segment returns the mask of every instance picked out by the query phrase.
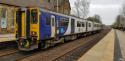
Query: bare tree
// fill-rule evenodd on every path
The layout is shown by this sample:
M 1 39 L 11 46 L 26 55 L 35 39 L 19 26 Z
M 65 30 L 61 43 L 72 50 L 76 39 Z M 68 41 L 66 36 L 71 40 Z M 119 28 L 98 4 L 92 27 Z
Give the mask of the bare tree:
M 125 4 L 123 4 L 121 9 L 120 10 L 120 14 L 125 16 Z
M 85 18 L 89 12 L 89 2 L 86 0 L 81 0 L 81 7 L 80 7 L 82 18 Z
M 119 21 L 118 18 L 116 22 L 120 21 L 120 25 L 118 24 L 120 26 L 121 24 L 123 28 L 125 31 L 125 3 L 123 3 L 120 13 L 121 14 L 117 17 L 120 17 Z M 125 2 L 125 1 L 124 0 L 124 2 Z
M 93 22 L 102 23 L 101 18 L 99 15 L 95 14 L 93 17 L 89 17 L 86 19 Z
M 77 0 L 74 4 L 75 6 L 76 16 L 83 18 L 85 18 L 89 12 L 89 2 L 86 0 Z
M 121 15 L 121 14 L 117 16 L 115 22 L 112 26 L 115 28 L 123 30 L 125 30 L 125 19 L 124 15 Z
M 102 23 L 100 15 L 96 14 L 95 13 L 94 17 L 98 23 Z
M 123 3 L 121 8 L 120 11 L 120 15 L 121 15 L 125 16 L 125 3 Z M 124 2 L 125 2 L 125 1 L 124 0 Z
M 78 0 L 74 3 L 75 7 L 75 10 L 78 17 L 80 17 L 80 9 L 79 11 L 80 5 L 80 0 Z
M 125 5 L 124 3 L 122 10 L 123 15 L 125 16 Z

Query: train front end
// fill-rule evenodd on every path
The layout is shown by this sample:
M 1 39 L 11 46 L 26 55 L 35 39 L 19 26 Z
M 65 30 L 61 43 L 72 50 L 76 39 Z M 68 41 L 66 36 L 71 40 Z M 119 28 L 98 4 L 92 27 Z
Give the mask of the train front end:
M 21 8 L 17 10 L 15 14 L 15 19 L 16 17 L 15 24 L 15 32 L 17 40 L 19 50 L 27 51 L 37 49 L 38 48 L 39 38 L 39 14 L 40 16 L 39 11 L 37 8 Z

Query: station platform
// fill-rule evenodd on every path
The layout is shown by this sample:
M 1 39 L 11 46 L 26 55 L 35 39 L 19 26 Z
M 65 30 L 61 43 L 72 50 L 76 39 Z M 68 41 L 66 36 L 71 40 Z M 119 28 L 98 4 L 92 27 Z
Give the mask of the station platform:
M 115 33 L 113 28 L 107 35 L 94 46 L 87 52 L 81 57 L 76 61 L 114 61 L 114 47 Z
M 118 55 L 114 58 L 118 58 L 114 61 L 120 60 L 121 61 L 125 61 L 125 32 L 118 30 L 116 30 L 117 40 L 118 44 L 119 42 L 119 51 L 116 52 L 116 55 Z M 116 49 L 117 51 L 118 49 L 118 48 Z
M 13 35 L 15 34 L 1 34 L 0 37 L 0 42 L 3 42 L 12 41 L 16 40 L 15 36 Z

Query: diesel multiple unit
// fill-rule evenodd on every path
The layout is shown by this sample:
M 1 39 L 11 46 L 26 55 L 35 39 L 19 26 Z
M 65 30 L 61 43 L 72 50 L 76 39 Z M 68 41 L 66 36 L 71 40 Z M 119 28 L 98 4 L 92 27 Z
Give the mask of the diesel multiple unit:
M 15 34 L 17 39 L 18 47 L 21 50 L 27 51 L 32 50 L 39 48 L 46 48 L 54 45 L 58 43 L 63 42 L 70 40 L 73 40 L 77 38 L 91 33 L 95 33 L 101 30 L 101 24 L 99 23 L 94 22 L 72 16 L 58 13 L 47 10 L 40 8 L 20 8 L 19 10 L 18 8 L 15 14 Z

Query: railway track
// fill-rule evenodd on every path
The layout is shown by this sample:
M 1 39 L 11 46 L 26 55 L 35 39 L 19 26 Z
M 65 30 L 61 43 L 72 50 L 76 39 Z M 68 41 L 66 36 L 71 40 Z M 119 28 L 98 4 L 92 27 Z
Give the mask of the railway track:
M 85 53 L 99 41 L 106 35 L 106 33 L 102 33 L 102 36 L 97 35 L 99 36 L 92 39 L 94 40 L 89 41 L 84 44 L 79 46 L 74 49 L 73 49 L 70 51 L 61 56 L 58 57 L 52 60 L 53 61 L 74 61 L 78 60 L 79 57 L 83 55 L 85 54 L 83 53 Z M 100 33 L 100 35 L 101 35 L 101 34 Z
M 7 41 L 9 42 L 1 42 L 0 45 L 0 57 L 13 54 L 14 53 L 18 51 L 17 47 L 16 42 L 12 41 Z
M 19 51 L 11 54 L 9 55 L 2 56 L 0 57 L 0 61 L 68 61 L 66 60 L 70 61 L 74 61 L 76 60 L 87 51 L 94 45 L 102 38 L 107 34 L 109 30 L 104 30 L 106 31 L 103 31 L 100 33 L 86 37 L 70 42 L 57 46 L 55 46 L 55 47 L 44 50 L 36 50 L 28 52 L 23 52 Z
M 8 49 L 4 49 L 0 50 L 0 57 L 8 55 L 10 55 L 17 52 L 18 50 L 15 48 L 6 48 Z

